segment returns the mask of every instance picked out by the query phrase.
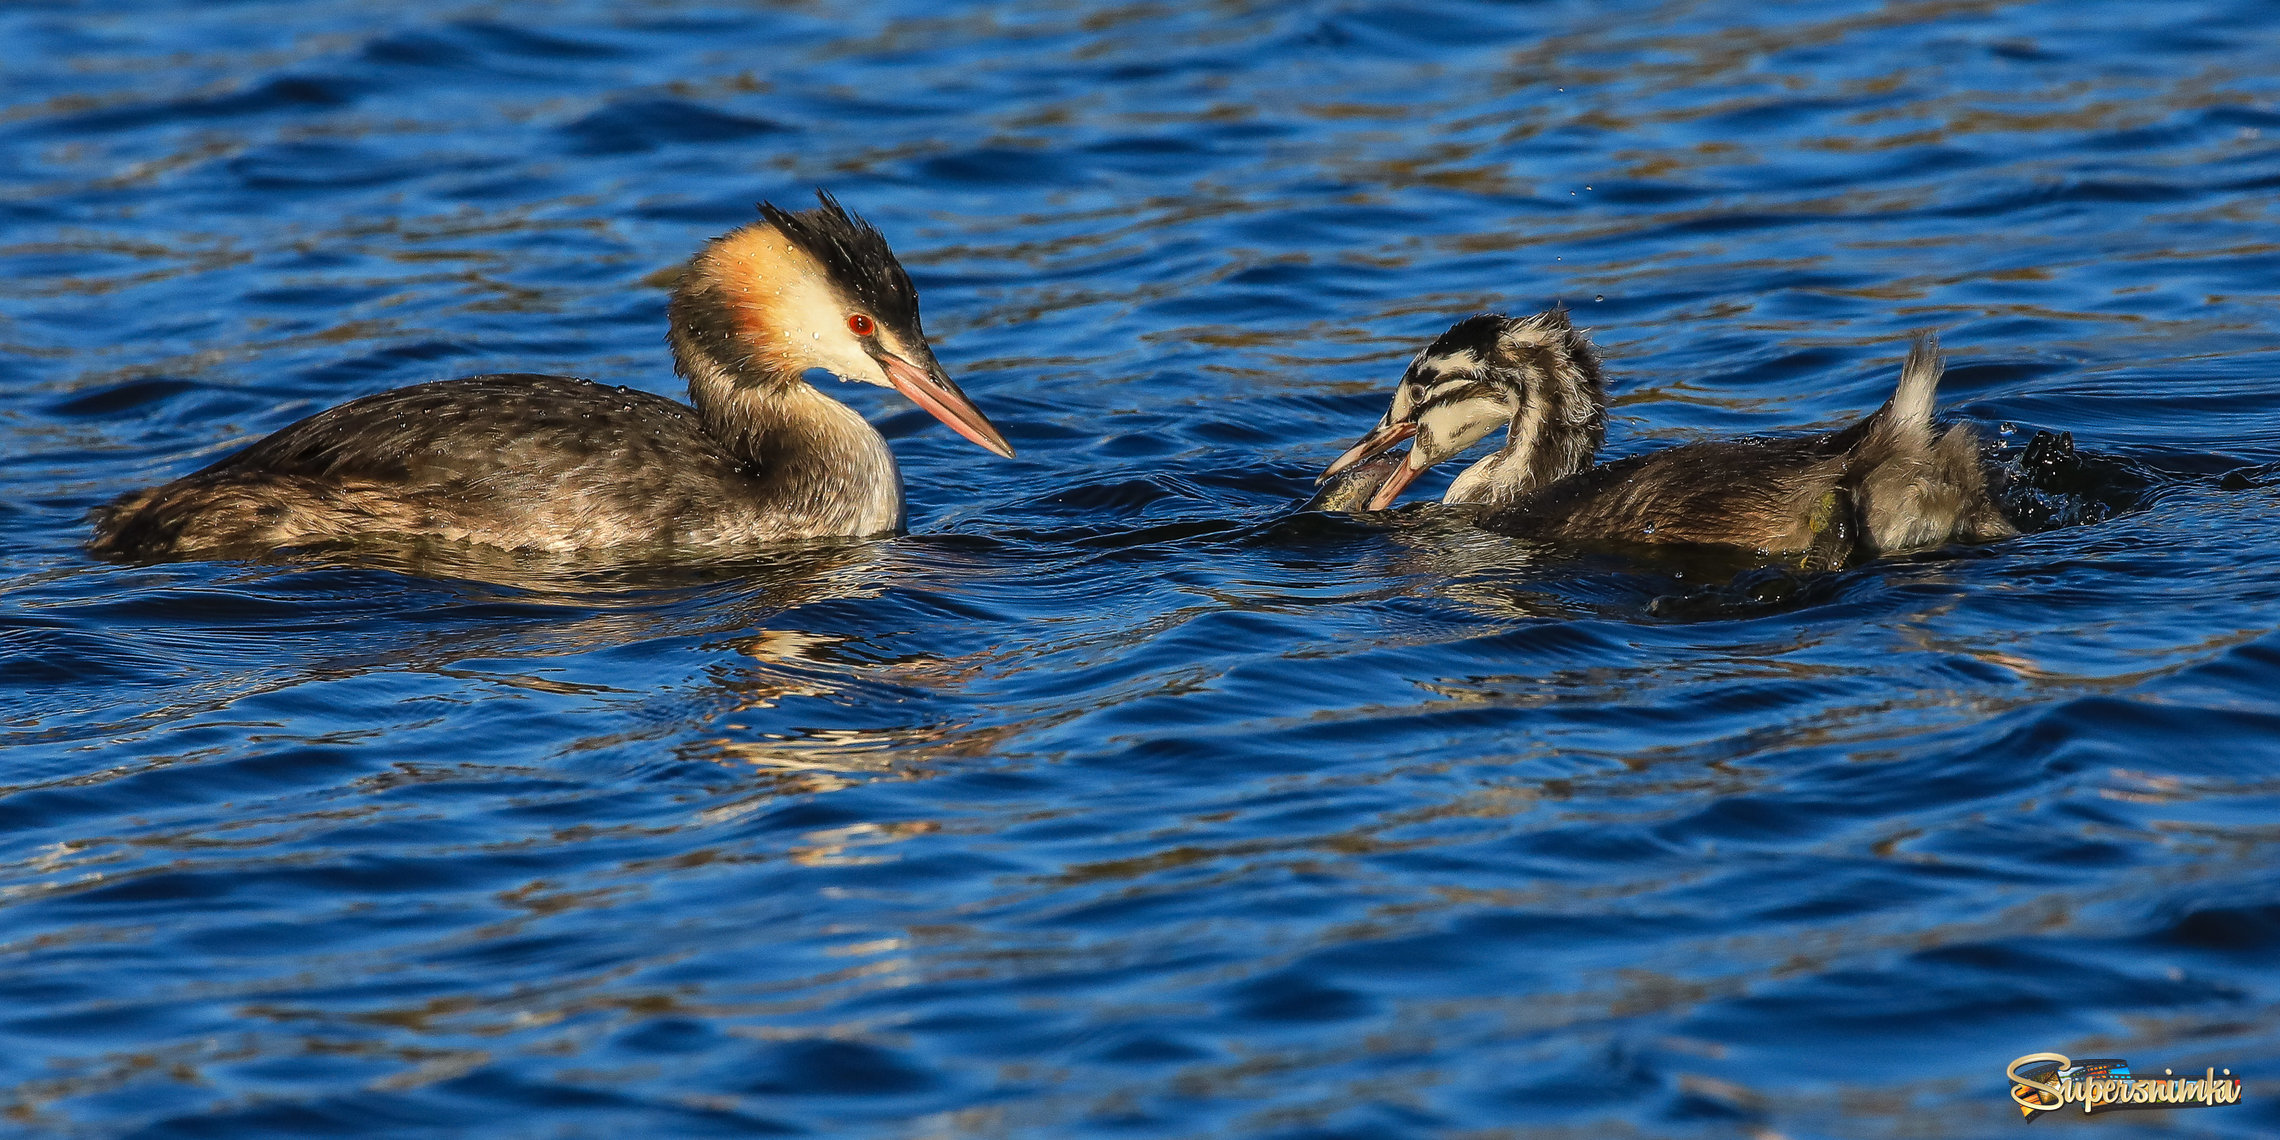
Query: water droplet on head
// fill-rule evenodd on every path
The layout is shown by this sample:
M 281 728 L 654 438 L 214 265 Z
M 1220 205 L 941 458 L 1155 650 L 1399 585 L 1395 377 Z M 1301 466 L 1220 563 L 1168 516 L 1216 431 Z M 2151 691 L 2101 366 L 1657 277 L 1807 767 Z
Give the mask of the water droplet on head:
M 1643 526 L 1643 533 L 1652 536 L 1656 531 L 1656 525 L 1650 521 Z

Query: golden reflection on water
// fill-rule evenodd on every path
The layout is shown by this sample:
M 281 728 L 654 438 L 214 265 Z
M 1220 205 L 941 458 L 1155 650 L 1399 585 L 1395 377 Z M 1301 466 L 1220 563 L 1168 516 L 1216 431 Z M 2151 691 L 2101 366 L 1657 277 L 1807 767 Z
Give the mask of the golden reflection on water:
M 707 735 L 680 745 L 681 754 L 769 775 L 766 791 L 706 810 L 707 823 L 748 815 L 779 796 L 831 792 L 876 778 L 924 779 L 945 762 L 987 758 L 1027 726 L 1017 724 L 888 723 L 862 727 L 777 727 L 752 735 Z M 885 686 L 954 692 L 999 662 L 995 652 L 979 652 L 956 658 L 911 653 L 857 664 L 841 650 L 850 639 L 795 630 L 763 629 L 730 644 L 748 663 L 708 668 L 709 685 L 730 701 L 710 715 L 715 727 L 734 733 L 756 732 L 741 714 L 775 709 L 794 699 L 853 700 L 853 693 Z M 890 712 L 890 704 L 875 704 L 876 712 Z M 895 835 L 920 833 L 897 829 Z

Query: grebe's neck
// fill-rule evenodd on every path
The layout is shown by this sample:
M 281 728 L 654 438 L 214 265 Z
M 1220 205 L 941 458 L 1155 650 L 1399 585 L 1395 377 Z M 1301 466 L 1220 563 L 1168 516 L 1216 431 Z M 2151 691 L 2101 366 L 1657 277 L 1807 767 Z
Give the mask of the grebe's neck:
M 745 464 L 766 509 L 789 519 L 809 519 L 846 528 L 825 533 L 872 533 L 900 528 L 904 516 L 900 471 L 884 439 L 858 412 L 821 392 L 791 369 L 747 314 L 726 303 L 716 287 L 701 283 L 677 291 L 670 306 L 670 343 L 677 371 L 688 383 L 691 403 L 708 433 Z
M 1605 396 L 1597 354 L 1588 341 L 1563 326 L 1542 331 L 1560 334 L 1537 341 L 1523 333 L 1508 336 L 1503 347 L 1511 354 L 1511 364 L 1498 368 L 1499 378 L 1512 388 L 1515 401 L 1505 446 L 1470 466 L 1452 482 L 1443 502 L 1505 505 L 1588 467 L 1603 442 L 1605 430 Z

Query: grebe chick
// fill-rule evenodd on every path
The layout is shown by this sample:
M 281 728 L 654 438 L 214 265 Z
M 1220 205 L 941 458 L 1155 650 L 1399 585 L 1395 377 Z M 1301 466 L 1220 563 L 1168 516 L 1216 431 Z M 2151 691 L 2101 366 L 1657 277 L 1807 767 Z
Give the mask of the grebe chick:
M 1714 441 L 1686 444 L 1548 479 L 1511 461 L 1474 467 L 1481 475 L 1443 500 L 1487 505 L 1478 520 L 1485 528 L 1552 541 L 1598 541 L 1723 545 L 1789 557 L 1808 567 L 1838 566 L 1867 557 L 1958 541 L 1987 542 L 2019 533 L 1991 497 L 1975 431 L 1963 424 L 1935 433 L 1930 417 L 1942 366 L 1933 337 L 1917 336 L 1893 398 L 1875 413 L 1846 429 L 1811 437 Z M 1514 437 L 1499 454 L 1544 454 L 1544 437 L 1598 438 L 1569 426 L 1578 417 L 1533 414 L 1528 403 L 1533 379 L 1517 370 L 1490 369 L 1509 390 L 1509 413 L 1460 389 L 1442 389 L 1408 410 L 1416 442 L 1406 463 L 1385 483 L 1397 493 L 1411 475 L 1457 453 L 1449 444 L 1477 440 L 1507 422 Z M 1383 424 L 1333 465 L 1365 461 L 1402 433 Z M 1379 510 L 1393 499 L 1382 486 L 1370 503 Z
M 1013 449 L 938 365 L 921 325 L 916 290 L 879 232 L 820 191 L 818 208 L 793 212 L 762 203 L 760 219 L 712 240 L 692 259 L 670 299 L 668 343 L 691 404 L 571 377 L 503 373 L 422 384 L 362 397 L 297 422 L 204 469 L 115 501 L 100 512 L 90 548 L 100 554 L 157 559 L 363 539 L 434 538 L 516 549 L 563 552 L 656 544 L 721 548 L 794 539 L 891 533 L 904 523 L 900 472 L 883 438 L 858 414 L 805 381 L 809 369 L 895 389 L 974 443 L 1008 458 Z

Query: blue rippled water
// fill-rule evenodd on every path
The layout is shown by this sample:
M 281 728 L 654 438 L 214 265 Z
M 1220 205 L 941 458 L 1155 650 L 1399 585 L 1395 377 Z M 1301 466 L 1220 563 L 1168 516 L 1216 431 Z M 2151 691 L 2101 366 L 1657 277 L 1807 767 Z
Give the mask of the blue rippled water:
M 0 1128 L 61 1136 L 1899 1137 L 2009 1134 L 2004 1064 L 2036 1050 L 2246 1076 L 2247 1104 L 2105 1122 L 2216 1137 L 2280 1132 L 2280 242 L 2280 12 L 2253 0 L 1372 3 L 716 3 L 19 0 L 0 12 Z M 1021 451 L 997 461 L 893 398 L 862 400 L 900 454 L 914 507 L 909 537 L 673 569 L 326 560 L 115 565 L 85 555 L 86 511 L 354 395 L 481 370 L 565 372 L 670 393 L 662 284 L 701 240 L 821 185 L 882 226 L 919 282 L 941 359 Z M 1547 554 L 1413 510 L 1390 522 L 1297 513 L 1319 466 L 1376 418 L 1407 354 L 1462 314 L 1568 303 L 1609 354 L 1613 456 L 1707 435 L 1811 430 L 1856 418 L 1889 393 L 1906 329 L 1944 330 L 1951 413 L 1989 426 L 2063 429 L 2135 480 L 2114 519 L 1806 579 L 1734 582 L 1698 567 Z

